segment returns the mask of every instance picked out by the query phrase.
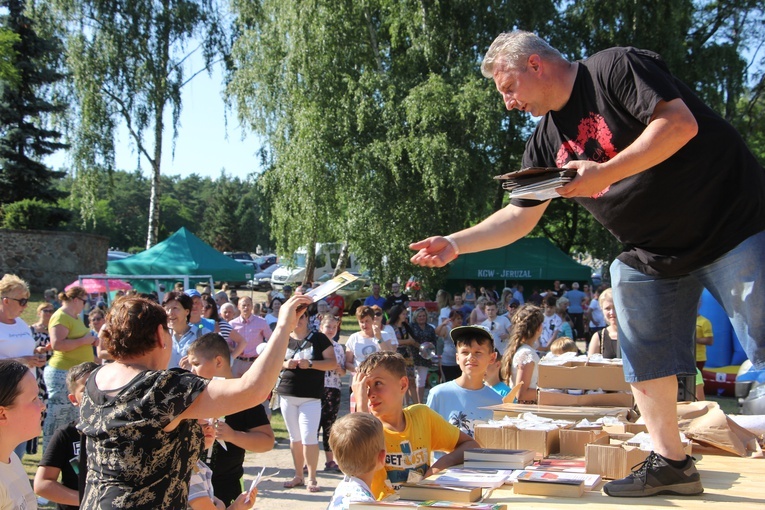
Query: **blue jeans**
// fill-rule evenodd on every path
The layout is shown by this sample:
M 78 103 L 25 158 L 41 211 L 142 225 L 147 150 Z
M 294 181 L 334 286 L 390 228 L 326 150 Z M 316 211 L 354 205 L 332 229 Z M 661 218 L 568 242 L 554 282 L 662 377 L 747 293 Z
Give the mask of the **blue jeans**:
M 53 435 L 56 430 L 65 426 L 79 418 L 79 408 L 74 406 L 68 399 L 68 391 L 66 383 L 67 370 L 62 370 L 46 365 L 44 369 L 44 378 L 49 397 L 46 407 L 47 411 L 43 425 L 43 451 L 47 451 L 47 447 Z
M 695 375 L 695 329 L 697 310 L 702 291 L 705 286 L 725 310 L 747 355 L 757 370 L 765 367 L 765 231 L 752 236 L 712 263 L 681 277 L 661 278 L 646 275 L 617 260 L 611 266 L 614 302 L 619 332 L 619 341 L 623 354 L 625 378 L 627 382 L 636 382 L 674 375 Z

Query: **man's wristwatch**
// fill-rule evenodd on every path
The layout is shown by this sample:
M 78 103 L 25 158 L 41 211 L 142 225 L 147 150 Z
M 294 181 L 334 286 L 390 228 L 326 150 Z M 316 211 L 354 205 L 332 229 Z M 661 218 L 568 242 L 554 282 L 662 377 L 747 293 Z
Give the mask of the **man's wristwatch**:
M 312 360 L 308 360 L 308 364 L 309 368 L 312 368 L 313 367 L 313 363 Z

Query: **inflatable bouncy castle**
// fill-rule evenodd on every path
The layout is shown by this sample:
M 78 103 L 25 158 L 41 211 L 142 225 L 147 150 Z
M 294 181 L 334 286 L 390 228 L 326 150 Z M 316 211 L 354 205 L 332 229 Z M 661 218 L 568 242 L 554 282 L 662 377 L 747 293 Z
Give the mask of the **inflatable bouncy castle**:
M 707 346 L 707 360 L 702 371 L 705 393 L 712 395 L 719 395 L 734 396 L 736 374 L 740 366 L 747 358 L 746 354 L 741 346 L 731 323 L 722 307 L 705 288 L 702 295 L 702 303 L 698 313 L 707 318 L 712 324 L 714 342 L 712 346 Z

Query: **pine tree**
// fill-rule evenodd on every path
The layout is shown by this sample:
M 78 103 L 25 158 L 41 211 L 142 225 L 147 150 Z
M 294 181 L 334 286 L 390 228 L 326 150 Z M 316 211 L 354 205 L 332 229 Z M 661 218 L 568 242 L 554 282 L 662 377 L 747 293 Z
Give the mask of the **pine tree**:
M 45 88 L 61 80 L 65 76 L 44 64 L 46 57 L 60 50 L 55 41 L 39 37 L 33 28 L 31 20 L 24 15 L 25 4 L 23 0 L 4 0 L 0 3 L 8 12 L 0 17 L 0 27 L 16 34 L 20 37 L 14 45 L 13 63 L 18 71 L 17 80 L 0 82 L 0 204 L 11 203 L 32 197 L 47 202 L 53 202 L 61 195 L 52 185 L 54 180 L 62 178 L 66 172 L 54 171 L 41 162 L 42 158 L 68 146 L 59 142 L 62 133 L 45 127 L 43 123 L 43 116 L 62 112 L 67 106 L 48 102 L 41 94 Z

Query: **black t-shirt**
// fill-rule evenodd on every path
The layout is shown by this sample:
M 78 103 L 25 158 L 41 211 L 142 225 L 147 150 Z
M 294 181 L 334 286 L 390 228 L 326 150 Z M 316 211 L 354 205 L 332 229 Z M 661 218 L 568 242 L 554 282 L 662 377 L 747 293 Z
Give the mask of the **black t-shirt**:
M 706 105 L 686 86 L 672 75 L 658 54 L 633 48 L 611 48 L 580 62 L 571 97 L 562 110 L 546 114 L 527 143 L 522 166 L 560 167 L 572 160 L 608 161 L 631 144 L 645 129 L 659 101 L 681 98 L 696 118 L 699 133 L 676 153 L 665 161 L 645 171 L 612 184 L 593 198 L 574 198 L 626 246 L 619 260 L 644 273 L 655 276 L 680 276 L 712 262 L 752 235 L 765 229 L 765 173 L 734 128 Z M 540 202 L 513 199 L 514 205 L 533 206 Z
M 206 459 L 207 451 L 203 457 L 213 472 L 212 482 L 215 487 L 216 479 L 222 478 L 239 480 L 243 475 L 243 464 L 246 450 L 230 442 L 226 442 L 227 451 L 216 441 L 213 446 L 212 456 L 210 460 Z M 262 404 L 225 417 L 225 423 L 234 430 L 244 432 L 270 423 Z
M 401 295 L 397 296 L 392 294 L 387 297 L 385 302 L 384 309 L 389 311 L 394 305 L 399 305 L 403 307 L 409 300 L 408 296 L 402 293 Z
M 54 433 L 50 441 L 47 449 L 45 450 L 39 465 L 49 467 L 58 468 L 61 472 L 61 484 L 70 489 L 78 490 L 79 484 L 79 477 L 72 467 L 72 459 L 76 459 L 75 463 L 79 464 L 81 438 L 80 433 L 76 427 L 76 422 L 73 422 L 66 426 L 58 429 Z M 57 510 L 77 510 L 79 506 L 56 504 Z
M 277 391 L 281 395 L 308 398 L 321 398 L 323 394 L 325 373 L 324 371 L 311 368 L 307 369 L 283 369 Z M 332 346 L 331 341 L 323 334 L 319 332 L 312 332 L 303 340 L 290 339 L 285 359 L 301 359 L 301 356 L 309 356 L 303 359 L 309 359 L 313 361 L 324 360 L 323 351 Z

